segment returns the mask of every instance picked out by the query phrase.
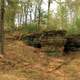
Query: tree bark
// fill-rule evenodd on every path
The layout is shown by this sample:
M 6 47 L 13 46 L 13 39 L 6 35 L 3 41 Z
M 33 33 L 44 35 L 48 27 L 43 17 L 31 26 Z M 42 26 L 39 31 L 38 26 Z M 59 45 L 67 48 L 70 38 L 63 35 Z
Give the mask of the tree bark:
M 48 0 L 48 13 L 47 24 L 47 28 L 49 28 L 49 24 L 50 12 L 50 8 L 51 0 Z
M 35 7 L 34 19 L 34 22 L 38 21 L 37 20 L 37 4 Z
M 39 32 L 41 27 L 41 25 L 40 27 L 41 21 L 41 9 L 42 1 L 44 0 L 40 0 L 39 4 L 38 5 L 38 28 L 37 26 L 38 30 Z
M 4 6 L 4 0 L 1 0 L 1 4 L 0 17 L 0 54 L 4 54 L 4 11 L 5 13 Z

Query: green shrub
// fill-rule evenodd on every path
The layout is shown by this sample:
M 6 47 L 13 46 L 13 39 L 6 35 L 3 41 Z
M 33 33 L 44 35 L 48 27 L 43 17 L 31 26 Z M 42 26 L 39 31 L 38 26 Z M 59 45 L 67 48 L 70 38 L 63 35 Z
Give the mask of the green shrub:
M 22 31 L 24 32 L 28 32 L 28 33 L 32 32 L 36 32 L 37 30 L 37 24 L 35 23 L 30 23 L 32 24 L 29 24 L 25 25 L 27 24 L 23 25 Z
M 55 50 L 53 51 L 47 51 L 47 55 L 50 56 L 60 56 L 62 53 L 59 51 Z

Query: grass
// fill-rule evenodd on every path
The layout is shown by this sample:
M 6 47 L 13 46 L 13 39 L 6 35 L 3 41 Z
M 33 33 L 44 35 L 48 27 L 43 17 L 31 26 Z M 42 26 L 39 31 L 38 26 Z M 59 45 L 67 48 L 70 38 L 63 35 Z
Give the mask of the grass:
M 47 55 L 50 56 L 60 56 L 62 53 L 59 51 L 55 50 L 53 51 L 47 51 Z

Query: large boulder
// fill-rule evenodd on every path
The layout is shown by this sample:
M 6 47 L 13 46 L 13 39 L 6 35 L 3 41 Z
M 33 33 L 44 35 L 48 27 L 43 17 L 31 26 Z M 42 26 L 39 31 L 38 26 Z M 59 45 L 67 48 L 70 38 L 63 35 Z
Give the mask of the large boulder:
M 64 52 L 75 51 L 76 51 L 80 50 L 80 35 L 71 35 L 73 36 L 68 36 L 66 39 L 66 41 L 64 47 Z

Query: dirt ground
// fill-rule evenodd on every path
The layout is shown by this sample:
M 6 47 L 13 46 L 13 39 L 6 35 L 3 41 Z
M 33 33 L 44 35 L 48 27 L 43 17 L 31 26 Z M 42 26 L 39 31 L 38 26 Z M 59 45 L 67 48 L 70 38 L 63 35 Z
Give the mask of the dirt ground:
M 5 44 L 5 54 L 4 56 L 0 56 L 0 80 L 80 80 L 80 54 L 79 54 L 80 52 L 74 52 L 70 54 L 65 56 L 55 57 L 50 57 L 46 55 L 46 53 L 40 51 L 42 50 L 38 49 L 28 46 L 21 41 L 16 41 L 16 40 L 14 41 L 9 41 L 6 43 Z

